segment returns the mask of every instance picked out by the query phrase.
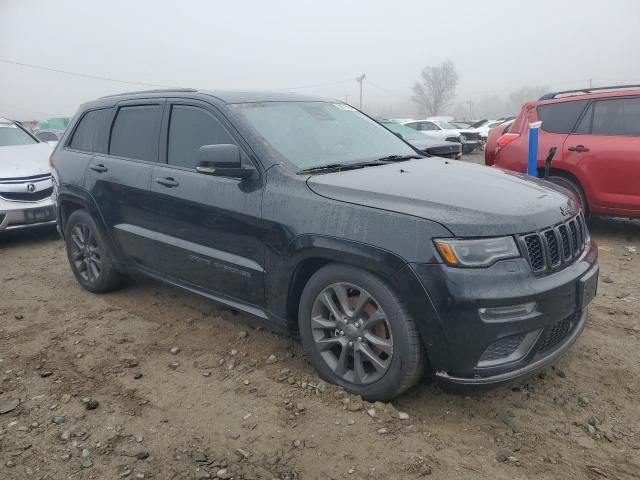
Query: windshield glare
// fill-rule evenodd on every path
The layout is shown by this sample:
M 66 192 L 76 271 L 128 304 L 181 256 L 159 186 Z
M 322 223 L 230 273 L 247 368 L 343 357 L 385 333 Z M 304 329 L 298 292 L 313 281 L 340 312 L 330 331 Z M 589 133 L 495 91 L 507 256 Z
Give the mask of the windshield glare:
M 231 105 L 263 138 L 276 153 L 286 159 L 298 169 L 304 169 L 331 164 L 346 164 L 363 162 L 393 155 L 403 156 L 417 153 L 396 136 L 371 119 L 346 104 L 324 102 L 271 102 L 236 104 Z
M 38 142 L 14 124 L 2 122 L 0 125 L 0 146 L 13 146 L 34 144 Z

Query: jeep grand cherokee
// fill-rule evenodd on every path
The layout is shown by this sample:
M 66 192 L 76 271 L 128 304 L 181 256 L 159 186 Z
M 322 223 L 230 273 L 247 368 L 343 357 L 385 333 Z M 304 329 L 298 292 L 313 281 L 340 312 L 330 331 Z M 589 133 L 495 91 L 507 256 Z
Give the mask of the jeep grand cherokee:
M 556 360 L 582 332 L 597 284 L 597 252 L 575 198 L 546 182 L 449 159 L 426 158 L 380 124 L 346 104 L 291 94 L 211 92 L 184 89 L 133 93 L 101 98 L 81 106 L 53 155 L 58 222 L 73 273 L 84 288 L 97 294 L 120 286 L 124 275 L 136 271 L 271 321 L 299 335 L 311 361 L 322 377 L 368 399 L 390 399 L 417 382 L 426 367 L 447 381 L 462 384 L 492 384 L 524 376 Z

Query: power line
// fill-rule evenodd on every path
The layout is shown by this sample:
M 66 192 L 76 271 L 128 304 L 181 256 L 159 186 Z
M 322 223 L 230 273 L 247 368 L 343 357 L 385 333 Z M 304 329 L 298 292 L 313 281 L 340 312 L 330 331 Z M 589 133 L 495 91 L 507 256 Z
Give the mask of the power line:
M 297 90 L 302 89 L 312 88 L 316 88 L 335 85 L 346 83 L 352 81 L 352 79 L 345 79 L 347 80 L 342 80 L 331 82 L 326 83 L 294 87 L 282 88 L 270 89 L 273 91 Z
M 117 79 L 82 73 L 74 72 L 26 63 L 3 59 L 0 59 L 0 63 L 15 65 L 23 67 L 35 69 L 57 73 L 69 75 L 78 77 L 111 82 L 125 84 L 164 88 L 171 88 L 165 85 Z

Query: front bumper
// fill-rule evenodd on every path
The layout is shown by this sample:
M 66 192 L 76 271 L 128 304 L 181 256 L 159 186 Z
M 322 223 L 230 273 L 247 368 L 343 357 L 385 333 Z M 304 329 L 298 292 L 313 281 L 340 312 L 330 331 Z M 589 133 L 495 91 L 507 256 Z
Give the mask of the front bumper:
M 580 257 L 565 269 L 546 276 L 534 276 L 528 263 L 523 259 L 501 261 L 488 268 L 454 268 L 439 264 L 412 264 L 411 267 L 423 285 L 437 314 L 439 325 L 430 327 L 430 331 L 438 333 L 437 338 L 424 339 L 432 366 L 439 378 L 451 383 L 473 385 L 494 384 L 510 381 L 527 375 L 552 363 L 573 344 L 585 327 L 587 319 L 587 305 L 594 295 L 597 284 L 597 246 L 591 242 Z M 510 314 L 510 308 L 526 305 L 531 310 Z M 508 312 L 502 316 L 487 317 L 488 312 Z M 589 295 L 585 296 L 585 285 L 589 285 Z
M 7 201 L 0 198 L 0 232 L 41 226 L 54 225 L 56 221 L 56 210 L 51 198 L 47 198 L 37 202 L 19 202 Z

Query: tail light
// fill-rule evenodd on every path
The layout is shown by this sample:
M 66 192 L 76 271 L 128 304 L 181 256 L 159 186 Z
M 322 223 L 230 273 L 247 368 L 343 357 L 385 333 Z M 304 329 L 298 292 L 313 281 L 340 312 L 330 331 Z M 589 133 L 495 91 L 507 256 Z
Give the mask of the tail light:
M 514 141 L 520 137 L 520 134 L 512 133 L 507 133 L 498 138 L 498 139 L 496 143 L 496 147 L 495 151 L 496 153 L 510 143 Z

